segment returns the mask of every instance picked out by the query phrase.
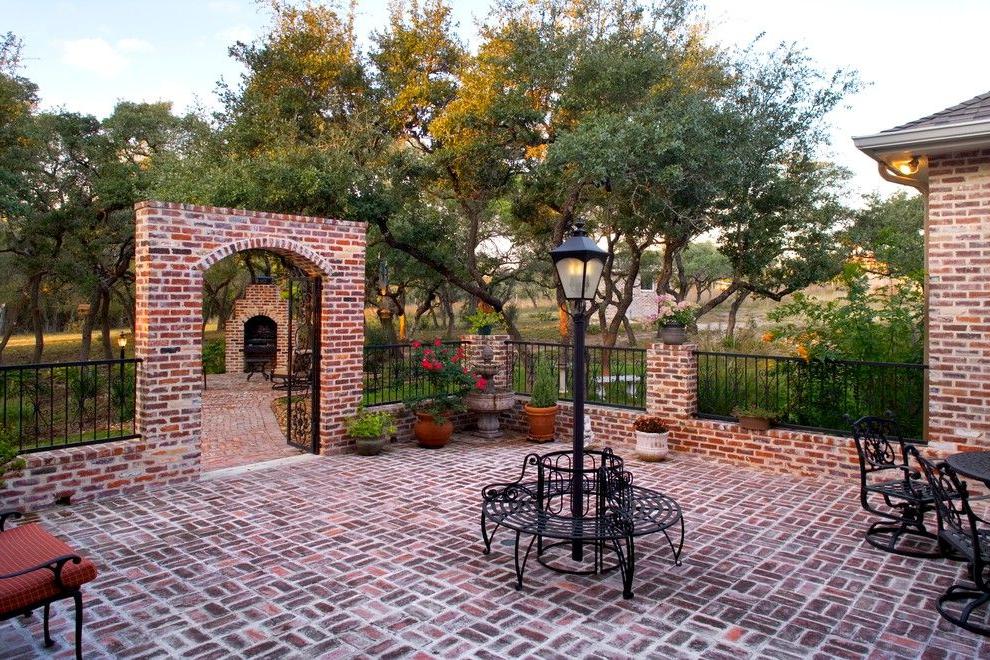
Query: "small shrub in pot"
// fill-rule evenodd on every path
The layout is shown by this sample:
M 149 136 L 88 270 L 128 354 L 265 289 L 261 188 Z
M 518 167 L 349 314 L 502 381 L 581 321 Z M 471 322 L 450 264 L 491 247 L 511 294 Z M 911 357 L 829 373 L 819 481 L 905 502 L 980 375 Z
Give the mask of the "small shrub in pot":
M 533 389 L 530 400 L 524 407 L 529 423 L 529 439 L 538 442 L 548 442 L 553 440 L 555 435 L 555 421 L 559 408 L 557 404 L 557 371 L 553 362 L 544 358 L 539 358 L 535 366 L 535 375 Z
M 348 435 L 356 441 L 356 450 L 359 455 L 377 455 L 383 450 L 390 437 L 396 433 L 396 428 L 392 414 L 383 411 L 373 412 L 365 410 L 360 410 L 357 415 L 347 420 L 346 425 Z
M 778 415 L 777 411 L 757 406 L 741 406 L 733 409 L 733 414 L 738 420 L 741 427 L 749 430 L 762 431 L 768 430 Z

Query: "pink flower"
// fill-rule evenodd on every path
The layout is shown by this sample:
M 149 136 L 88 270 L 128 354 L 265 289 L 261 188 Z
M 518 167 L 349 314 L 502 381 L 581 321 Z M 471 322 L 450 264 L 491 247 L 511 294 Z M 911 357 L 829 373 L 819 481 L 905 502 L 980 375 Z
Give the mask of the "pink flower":
M 438 338 L 437 337 L 434 341 L 434 345 L 435 347 L 439 347 L 442 346 L 442 340 Z
M 488 382 L 484 377 L 478 375 L 475 385 L 476 389 L 484 391 L 486 389 Z
M 421 363 L 421 366 L 427 370 L 431 370 L 432 366 L 432 364 L 428 359 L 424 357 Z
M 412 347 L 415 348 L 420 348 L 422 344 L 418 340 L 414 340 L 411 344 Z

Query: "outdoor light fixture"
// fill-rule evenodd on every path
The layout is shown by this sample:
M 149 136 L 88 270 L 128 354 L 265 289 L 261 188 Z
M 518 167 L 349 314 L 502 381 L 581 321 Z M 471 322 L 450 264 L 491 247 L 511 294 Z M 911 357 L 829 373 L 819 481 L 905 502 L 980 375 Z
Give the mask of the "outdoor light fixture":
M 910 160 L 902 161 L 896 164 L 895 168 L 898 173 L 904 176 L 910 176 L 916 174 L 919 168 L 919 159 L 913 156 Z
M 125 349 L 127 345 L 128 341 L 127 335 L 125 333 L 121 333 L 118 338 L 118 345 L 121 350 Z
M 584 515 L 583 505 L 584 479 L 584 412 L 586 381 L 584 358 L 586 325 L 588 314 L 586 303 L 593 300 L 597 292 L 608 253 L 587 235 L 582 222 L 575 222 L 571 237 L 550 252 L 564 295 L 572 304 L 571 314 L 574 325 L 574 343 L 573 362 L 574 366 L 573 395 L 573 468 L 571 490 L 571 515 L 577 526 Z M 580 562 L 583 558 L 583 540 L 574 540 L 571 547 L 571 559 Z
M 565 296 L 570 301 L 591 301 L 597 292 L 606 258 L 608 253 L 599 247 L 586 233 L 582 222 L 576 222 L 571 237 L 550 252 Z

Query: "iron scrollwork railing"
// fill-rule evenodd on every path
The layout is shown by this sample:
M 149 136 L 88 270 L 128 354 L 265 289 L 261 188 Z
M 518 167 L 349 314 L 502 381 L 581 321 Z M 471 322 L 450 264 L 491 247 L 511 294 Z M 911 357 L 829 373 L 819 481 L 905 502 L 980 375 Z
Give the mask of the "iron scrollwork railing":
M 610 347 L 594 345 L 586 347 L 585 361 L 586 369 L 586 402 L 605 406 L 646 410 L 646 349 L 631 347 Z M 507 341 L 507 368 L 511 385 L 516 394 L 531 395 L 535 376 L 537 363 L 541 360 L 551 361 L 558 373 L 558 386 L 559 398 L 566 401 L 572 399 L 573 383 L 573 346 L 557 343 L 522 341 Z
M 22 453 L 136 438 L 135 411 L 136 376 L 141 360 L 127 358 L 76 362 L 0 366 L 0 435 Z
M 847 416 L 854 418 L 891 412 L 899 422 L 906 437 L 917 438 L 923 437 L 925 365 L 918 364 L 837 360 L 807 360 L 795 357 L 697 351 L 698 365 L 697 388 L 698 416 L 719 419 L 733 419 L 733 408 L 757 407 L 776 412 L 778 425 L 835 433 L 848 433 Z
M 363 401 L 365 406 L 372 406 L 403 402 L 411 398 L 416 398 L 433 394 L 430 383 L 413 364 L 411 344 L 406 343 L 365 345 L 363 355 L 363 378 L 364 394 Z M 459 341 L 446 341 L 442 344 L 449 346 L 463 346 L 469 342 Z

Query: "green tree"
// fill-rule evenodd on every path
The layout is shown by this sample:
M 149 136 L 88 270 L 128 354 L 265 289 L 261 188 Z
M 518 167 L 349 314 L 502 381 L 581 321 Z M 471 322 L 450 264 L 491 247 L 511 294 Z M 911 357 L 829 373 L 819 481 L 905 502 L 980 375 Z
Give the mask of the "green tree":
M 876 261 L 865 263 L 869 271 L 877 275 L 908 278 L 917 282 L 922 282 L 924 273 L 924 210 L 922 196 L 898 192 L 886 198 L 875 195 L 867 197 L 865 207 L 854 214 L 852 224 L 846 233 L 846 238 L 854 250 Z

